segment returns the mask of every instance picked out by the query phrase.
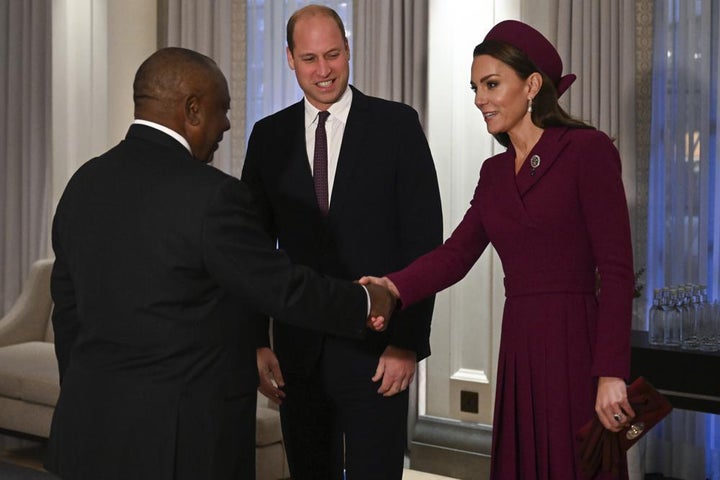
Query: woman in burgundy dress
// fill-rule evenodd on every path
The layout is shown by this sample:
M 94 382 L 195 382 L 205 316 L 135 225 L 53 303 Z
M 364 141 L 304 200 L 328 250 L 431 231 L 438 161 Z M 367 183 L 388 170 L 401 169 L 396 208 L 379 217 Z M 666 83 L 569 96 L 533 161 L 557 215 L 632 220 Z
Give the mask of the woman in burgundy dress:
M 471 206 L 448 241 L 403 269 L 382 279 L 366 276 L 362 282 L 381 282 L 393 289 L 406 307 L 461 280 L 491 242 L 502 260 L 506 293 L 498 367 L 490 478 L 497 480 L 520 479 L 585 479 L 574 434 L 595 415 L 610 431 L 619 431 L 634 414 L 627 400 L 625 379 L 629 376 L 631 313 L 634 282 L 628 211 L 621 178 L 621 163 L 617 150 L 606 135 L 566 114 L 558 104 L 558 98 L 576 78 L 573 74 L 562 76 L 562 62 L 556 50 L 537 30 L 516 20 L 498 23 L 475 49 L 471 72 L 471 86 L 490 133 L 508 150 L 484 161 Z M 628 476 L 624 457 L 618 466 L 620 479 Z M 596 478 L 612 478 L 606 472 Z

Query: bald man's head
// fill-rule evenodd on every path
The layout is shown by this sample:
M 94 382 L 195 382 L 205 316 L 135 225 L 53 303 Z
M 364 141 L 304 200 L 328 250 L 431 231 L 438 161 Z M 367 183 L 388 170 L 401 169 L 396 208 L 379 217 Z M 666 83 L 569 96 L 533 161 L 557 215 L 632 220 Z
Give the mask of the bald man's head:
M 189 49 L 171 47 L 159 50 L 150 56 L 138 69 L 133 85 L 133 95 L 135 107 L 135 118 L 155 122 L 172 129 L 188 140 L 194 156 L 203 161 L 210 161 L 224 131 L 230 128 L 227 113 L 230 101 L 227 81 L 217 65 L 211 58 Z
M 183 48 L 171 47 L 159 50 L 146 59 L 139 68 L 136 74 L 133 86 L 133 91 L 136 113 L 150 111 L 152 115 L 165 112 L 172 112 L 183 98 L 190 94 L 198 94 L 207 89 L 209 84 L 217 80 L 218 75 L 222 76 L 215 62 L 210 58 L 197 52 Z

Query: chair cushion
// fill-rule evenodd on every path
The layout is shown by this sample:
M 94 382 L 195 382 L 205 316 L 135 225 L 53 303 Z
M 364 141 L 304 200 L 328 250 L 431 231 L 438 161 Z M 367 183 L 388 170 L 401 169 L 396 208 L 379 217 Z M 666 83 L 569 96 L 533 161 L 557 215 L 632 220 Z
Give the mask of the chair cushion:
M 282 434 L 280 422 L 280 416 L 277 410 L 261 406 L 258 406 L 256 410 L 256 446 L 260 447 L 277 443 L 282 441 Z
M 44 337 L 44 341 L 47 342 L 54 343 L 54 331 L 52 321 L 52 314 L 54 306 L 54 305 L 55 304 L 51 305 L 50 312 L 48 316 L 47 326 Z
M 53 344 L 39 341 L 35 341 L 0 347 L 0 395 L 25 401 L 55 407 L 59 394 L 59 379 L 58 368 Z
M 0 347 L 0 396 L 22 400 L 52 407 L 56 404 L 59 393 L 59 379 L 57 363 L 53 344 L 39 341 L 35 341 Z M 256 446 L 264 446 L 281 442 L 282 436 L 279 412 L 275 409 L 262 406 L 258 406 L 256 411 L 257 415 L 256 430 Z

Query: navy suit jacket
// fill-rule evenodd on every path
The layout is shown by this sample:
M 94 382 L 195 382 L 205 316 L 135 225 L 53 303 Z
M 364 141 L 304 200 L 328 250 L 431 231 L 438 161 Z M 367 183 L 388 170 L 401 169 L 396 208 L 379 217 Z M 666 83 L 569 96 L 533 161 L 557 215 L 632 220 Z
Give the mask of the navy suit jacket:
M 335 334 L 362 338 L 366 332 L 367 299 L 362 287 L 320 276 L 304 267 L 294 267 L 262 229 L 253 210 L 249 191 L 240 181 L 194 159 L 183 146 L 169 136 L 148 126 L 132 125 L 125 140 L 105 154 L 84 164 L 69 182 L 57 208 L 53 226 L 53 245 L 56 256 L 50 287 L 55 305 L 53 321 L 62 388 L 52 423 L 47 468 L 71 479 L 152 479 L 195 478 L 222 479 L 251 478 L 237 473 L 246 467 L 236 465 L 241 449 L 254 449 L 254 421 L 257 374 L 255 355 L 255 323 L 258 311 L 312 328 L 322 328 Z
M 306 265 L 326 274 L 354 281 L 363 275 L 383 275 L 404 266 L 442 243 L 442 213 L 436 173 L 429 147 L 415 110 L 407 105 L 367 96 L 352 87 L 353 98 L 342 141 L 328 215 L 324 216 L 317 205 L 306 146 L 304 118 L 304 100 L 257 122 L 250 137 L 243 175 L 255 196 L 265 228 L 295 263 Z M 394 316 L 386 333 L 370 333 L 366 338 L 367 346 L 381 353 L 388 344 L 415 351 L 419 360 L 430 355 L 429 337 L 434 298 L 430 298 Z M 273 345 L 283 371 L 306 374 L 313 370 L 321 352 L 324 335 L 304 328 L 274 322 Z M 258 346 L 269 346 L 267 328 L 259 331 Z

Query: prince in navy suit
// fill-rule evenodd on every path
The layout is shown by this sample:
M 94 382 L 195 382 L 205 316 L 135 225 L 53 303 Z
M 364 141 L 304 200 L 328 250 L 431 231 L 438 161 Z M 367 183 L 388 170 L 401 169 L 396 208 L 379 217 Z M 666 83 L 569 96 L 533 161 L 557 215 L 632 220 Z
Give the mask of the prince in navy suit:
M 264 225 L 292 260 L 338 278 L 355 279 L 369 272 L 387 272 L 405 265 L 442 242 L 441 208 L 435 168 L 417 113 L 409 106 L 368 96 L 348 85 L 350 53 L 342 21 L 331 8 L 312 5 L 296 11 L 289 20 L 287 58 L 305 95 L 303 100 L 256 123 L 250 138 L 243 176 L 255 195 Z M 282 424 L 292 479 L 340 479 L 345 468 L 348 480 L 401 479 L 407 439 L 408 386 L 414 375 L 417 361 L 428 356 L 433 298 L 404 311 L 385 333 L 370 336 L 363 340 L 352 340 L 274 322 L 272 351 L 267 330 L 260 331 L 258 355 L 262 392 L 281 403 Z M 319 112 L 329 112 L 325 125 L 327 140 L 327 193 L 319 194 L 314 187 L 316 136 Z

